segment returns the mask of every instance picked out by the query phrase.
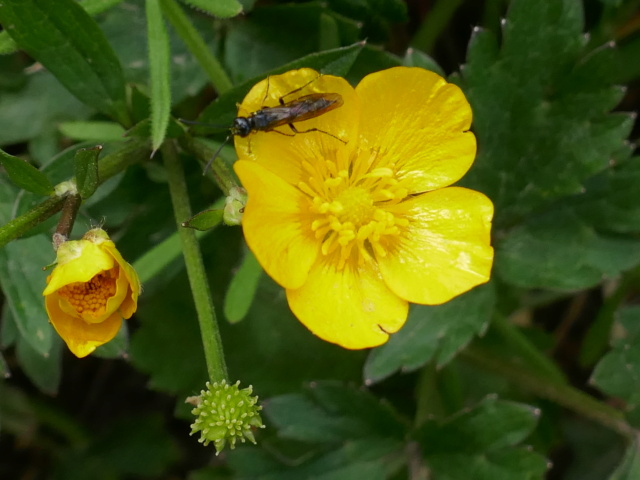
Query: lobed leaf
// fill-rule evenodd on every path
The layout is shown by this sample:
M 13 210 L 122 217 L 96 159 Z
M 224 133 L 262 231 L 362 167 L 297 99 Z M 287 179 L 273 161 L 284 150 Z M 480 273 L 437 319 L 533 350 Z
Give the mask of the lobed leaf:
M 637 213 L 640 209 L 640 198 L 633 194 L 631 184 L 638 166 L 628 159 L 631 151 L 625 140 L 633 125 L 634 116 L 609 112 L 622 98 L 624 90 L 613 84 L 612 74 L 617 64 L 617 54 L 612 43 L 593 50 L 586 49 L 587 39 L 582 33 L 584 22 L 581 2 L 574 0 L 551 2 L 513 0 L 504 23 L 501 45 L 492 33 L 476 28 L 469 45 L 468 62 L 462 73 L 462 83 L 474 112 L 474 126 L 479 146 L 477 161 L 462 183 L 489 194 L 495 205 L 496 273 L 508 283 L 522 287 L 570 290 L 590 287 L 640 263 L 637 239 L 618 234 L 638 231 Z
M 468 61 L 462 71 L 462 83 L 474 112 L 474 127 L 480 147 L 476 163 L 462 183 L 485 192 L 493 200 L 496 207 L 495 225 L 499 228 L 515 224 L 532 212 L 548 206 L 557 199 L 581 192 L 584 184 L 591 176 L 607 168 L 613 153 L 617 151 L 630 131 L 632 124 L 625 116 L 606 114 L 621 99 L 623 92 L 613 84 L 607 72 L 612 62 L 611 46 L 607 45 L 593 52 L 585 50 L 586 40 L 582 33 L 584 20 L 581 3 L 577 0 L 561 0 L 554 2 L 534 2 L 526 0 L 514 0 L 503 24 L 503 40 L 500 46 L 491 32 L 475 29 L 469 46 Z
M 434 478 L 444 478 L 454 480 L 465 480 L 470 478 L 481 480 L 541 480 L 548 467 L 546 460 L 536 452 L 518 446 L 535 428 L 540 414 L 538 410 L 523 404 L 499 400 L 494 396 L 490 396 L 472 409 L 464 411 L 445 421 L 432 420 L 425 423 L 417 433 L 426 462 L 434 474 Z
M 397 414 L 392 408 L 367 391 L 344 386 L 336 383 L 323 382 L 311 385 L 305 394 L 289 394 L 270 399 L 265 406 L 265 416 L 277 426 L 282 437 L 301 441 L 339 443 L 343 440 L 376 436 L 402 439 L 405 429 L 404 425 L 400 422 Z
M 596 366 L 592 375 L 591 382 L 606 393 L 620 398 L 627 402 L 626 409 L 631 410 L 637 408 L 640 403 L 640 307 L 634 306 L 620 309 L 617 313 L 613 330 L 613 337 L 611 341 L 613 349 L 601 359 Z
M 445 304 L 437 306 L 427 306 L 413 305 L 406 324 L 400 331 L 393 335 L 385 345 L 372 350 L 365 365 L 364 376 L 367 384 L 377 382 L 391 375 L 397 371 L 408 372 L 418 369 L 434 358 L 439 367 L 446 364 L 477 335 L 482 333 L 487 328 L 493 312 L 495 297 L 493 285 L 479 286 L 469 292 L 458 297 Z
M 7 0 L 0 3 L 0 21 L 18 45 L 47 68 L 72 94 L 85 103 L 112 117 L 124 125 L 129 123 L 125 100 L 125 83 L 120 64 L 105 36 L 96 23 L 78 3 L 72 0 L 58 0 L 54 3 L 43 0 Z
M 318 455 L 316 450 L 294 456 L 278 451 L 272 452 L 270 456 L 265 450 L 253 447 L 238 449 L 228 452 L 229 465 L 240 478 L 249 478 L 257 480 L 296 480 L 303 479 L 326 480 L 350 480 L 355 479 L 382 480 L 390 478 L 402 460 L 401 444 L 379 439 L 359 439 L 345 442 L 334 450 Z
M 622 271 L 640 263 L 640 239 L 613 234 L 600 233 L 596 227 L 587 223 L 572 211 L 559 205 L 545 214 L 534 217 L 524 224 L 511 230 L 507 236 L 497 245 L 495 270 L 502 278 L 514 285 L 531 288 L 551 288 L 563 290 L 574 290 L 592 287 L 602 281 L 605 276 L 613 276 Z

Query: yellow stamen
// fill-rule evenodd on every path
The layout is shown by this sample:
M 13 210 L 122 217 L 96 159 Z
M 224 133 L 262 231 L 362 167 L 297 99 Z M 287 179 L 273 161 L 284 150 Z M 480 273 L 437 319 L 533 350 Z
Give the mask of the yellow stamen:
M 69 303 L 79 314 L 86 313 L 92 314 L 97 316 L 104 314 L 108 300 L 115 295 L 116 291 L 117 268 L 111 270 L 102 272 L 94 277 L 88 282 L 78 282 L 67 285 L 59 289 L 58 293 L 61 297 L 66 299 Z
M 303 177 L 298 184 L 300 191 L 310 198 L 309 210 L 310 218 L 309 225 L 316 238 L 321 240 L 321 253 L 326 256 L 339 251 L 338 269 L 342 269 L 349 260 L 360 264 L 373 255 L 380 257 L 386 256 L 387 253 L 382 243 L 383 238 L 400 236 L 408 224 L 408 219 L 397 217 L 386 209 L 390 206 L 401 202 L 408 197 L 408 191 L 396 177 L 395 165 L 386 163 L 383 155 L 377 151 L 359 152 L 348 155 L 340 150 L 333 159 L 329 158 L 315 162 L 303 162 Z

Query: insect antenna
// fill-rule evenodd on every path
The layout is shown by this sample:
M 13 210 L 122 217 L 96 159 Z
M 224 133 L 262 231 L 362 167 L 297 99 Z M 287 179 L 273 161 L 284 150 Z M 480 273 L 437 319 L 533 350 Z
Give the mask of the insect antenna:
M 223 129 L 228 129 L 228 125 L 216 124 L 206 123 L 179 118 L 178 121 L 184 124 L 189 125 L 206 127 L 210 128 Z
M 203 170 L 203 176 L 205 175 L 211 166 L 213 162 L 218 156 L 223 148 L 227 143 L 231 137 L 229 134 L 220 146 L 215 153 L 207 163 Z

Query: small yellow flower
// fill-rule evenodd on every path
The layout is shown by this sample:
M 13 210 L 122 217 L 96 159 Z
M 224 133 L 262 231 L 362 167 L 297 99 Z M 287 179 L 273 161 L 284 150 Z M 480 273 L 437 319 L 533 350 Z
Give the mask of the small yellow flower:
M 366 76 L 354 90 L 344 79 L 303 69 L 271 77 L 253 87 L 239 108 L 240 116 L 277 103 L 280 97 L 308 83 L 295 97 L 318 92 L 340 93 L 345 104 L 313 119 L 294 124 L 299 132 L 315 128 L 323 131 L 288 136 L 262 131 L 234 141 L 240 158 L 234 167 L 249 195 L 242 222 L 246 241 L 267 273 L 286 290 L 289 306 L 298 319 L 320 338 L 354 350 L 381 345 L 406 322 L 409 302 L 430 305 L 441 304 L 489 279 L 493 258 L 490 237 L 493 204 L 484 194 L 461 187 L 450 187 L 470 169 L 476 153 L 476 139 L 469 130 L 473 113 L 462 91 L 436 74 L 419 68 L 396 67 Z M 278 129 L 290 134 L 287 126 Z
M 87 356 L 99 346 L 112 340 L 120 328 L 122 320 L 130 318 L 136 310 L 138 297 L 141 289 L 137 274 L 131 265 L 124 260 L 107 234 L 101 229 L 96 228 L 87 232 L 81 240 L 62 242 L 57 251 L 57 265 L 47 279 L 47 286 L 44 291 L 46 309 L 51 323 L 73 353 L 80 358 Z

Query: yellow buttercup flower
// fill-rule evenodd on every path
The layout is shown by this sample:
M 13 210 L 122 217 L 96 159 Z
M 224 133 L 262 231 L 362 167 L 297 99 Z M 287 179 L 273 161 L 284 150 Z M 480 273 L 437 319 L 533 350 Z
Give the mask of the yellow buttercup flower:
M 88 231 L 81 240 L 62 242 L 57 251 L 57 265 L 47 279 L 47 286 L 44 291 L 46 309 L 51 323 L 73 353 L 80 358 L 89 355 L 99 346 L 108 342 L 114 338 L 120 328 L 122 320 L 130 318 L 137 309 L 137 301 L 141 288 L 137 273 L 122 257 L 105 231 L 98 228 Z
M 341 94 L 344 105 L 318 117 L 294 124 L 298 131 L 321 129 L 288 137 L 274 132 L 257 132 L 245 138 L 234 138 L 239 158 L 234 167 L 249 195 L 242 222 L 246 241 L 266 272 L 285 289 L 289 306 L 298 319 L 319 337 L 353 350 L 381 345 L 406 322 L 409 302 L 430 305 L 443 303 L 489 279 L 494 256 L 489 237 L 494 206 L 484 194 L 452 185 L 470 169 L 476 153 L 476 139 L 469 130 L 473 113 L 461 89 L 434 73 L 418 68 L 395 67 L 366 76 L 354 90 L 344 79 L 301 68 L 255 84 L 238 110 L 244 116 L 265 106 L 278 106 L 279 98 L 305 85 L 294 97 L 315 93 L 329 92 Z M 277 129 L 290 135 L 287 126 Z

